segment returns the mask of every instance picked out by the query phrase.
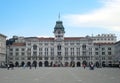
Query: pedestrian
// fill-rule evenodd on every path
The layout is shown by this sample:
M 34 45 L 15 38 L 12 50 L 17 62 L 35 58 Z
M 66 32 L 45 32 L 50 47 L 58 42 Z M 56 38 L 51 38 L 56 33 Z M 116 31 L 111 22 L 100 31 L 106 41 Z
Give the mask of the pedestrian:
M 95 65 L 91 64 L 91 70 L 94 70 L 94 66 Z
M 8 63 L 7 68 L 9 71 L 10 66 Z
M 14 64 L 10 64 L 12 65 L 12 69 L 14 69 Z
M 36 70 L 37 65 L 35 64 L 34 65 Z
M 84 69 L 87 67 L 85 66 L 87 65 L 83 64 Z
M 25 66 L 26 66 L 24 63 L 23 67 L 25 70 Z
M 30 64 L 29 67 L 30 65 L 30 70 L 32 68 Z

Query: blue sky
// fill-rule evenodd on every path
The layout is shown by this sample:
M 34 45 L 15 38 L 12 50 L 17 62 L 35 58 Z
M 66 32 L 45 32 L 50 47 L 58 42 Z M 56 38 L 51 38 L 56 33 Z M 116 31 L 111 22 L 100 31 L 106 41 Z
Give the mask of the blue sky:
M 119 7 L 120 9 L 120 0 L 0 0 L 0 33 L 4 34 L 5 35 L 9 38 L 13 36 L 14 35 L 29 37 L 30 36 L 54 36 L 53 32 L 55 24 L 58 19 L 59 11 L 61 15 L 61 18 L 60 18 L 63 22 L 64 28 L 65 26 L 65 32 L 66 30 L 65 36 L 84 36 L 93 34 L 94 35 L 106 33 L 111 33 L 115 34 L 119 37 L 120 33 L 119 35 L 120 29 L 119 30 L 120 22 L 120 15 L 119 17 L 120 12 Z

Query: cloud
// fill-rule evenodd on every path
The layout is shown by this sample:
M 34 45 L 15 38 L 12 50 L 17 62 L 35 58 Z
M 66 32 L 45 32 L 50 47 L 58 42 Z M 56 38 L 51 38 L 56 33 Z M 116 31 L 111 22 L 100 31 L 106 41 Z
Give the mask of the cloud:
M 120 32 L 120 0 L 102 0 L 103 6 L 100 8 L 92 11 L 86 14 L 68 14 L 63 16 L 63 18 L 65 22 L 68 26 L 77 27 L 93 27 L 104 28 L 108 30 L 115 31 L 116 31 Z

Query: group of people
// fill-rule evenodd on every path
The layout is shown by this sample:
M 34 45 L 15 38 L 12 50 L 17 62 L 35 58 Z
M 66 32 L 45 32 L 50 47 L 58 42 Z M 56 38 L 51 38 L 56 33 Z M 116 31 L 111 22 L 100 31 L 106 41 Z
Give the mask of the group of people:
M 89 65 L 90 70 L 94 70 L 94 65 L 95 64 L 91 63 Z M 83 68 L 85 69 L 86 68 L 86 64 L 83 64 Z
M 14 69 L 14 64 L 7 64 L 7 68 L 9 71 L 10 67 L 12 69 Z M 33 66 L 36 70 L 37 66 L 38 65 L 34 64 L 30 65 L 32 64 L 28 65 L 27 68 L 28 66 L 30 70 Z M 93 63 L 90 63 L 89 65 L 89 69 L 92 70 L 94 70 L 94 66 L 95 67 Z M 82 64 L 82 67 L 85 69 L 87 65 L 86 64 Z M 25 68 L 27 66 L 25 64 L 21 67 Z M 120 63 L 118 67 L 120 68 Z M 74 67 L 73 65 L 72 67 Z M 54 67 L 55 67 L 55 66 L 54 65 Z
M 12 64 L 7 64 L 7 68 L 9 71 L 10 67 L 12 69 L 14 69 L 14 65 Z
M 24 67 L 29 67 L 30 70 L 32 67 L 35 67 L 36 70 L 37 65 L 33 64 L 35 65 L 31 65 L 27 66 L 25 64 L 21 67 L 26 68 Z M 14 64 L 7 64 L 7 69 L 9 70 L 10 69 L 14 69 Z

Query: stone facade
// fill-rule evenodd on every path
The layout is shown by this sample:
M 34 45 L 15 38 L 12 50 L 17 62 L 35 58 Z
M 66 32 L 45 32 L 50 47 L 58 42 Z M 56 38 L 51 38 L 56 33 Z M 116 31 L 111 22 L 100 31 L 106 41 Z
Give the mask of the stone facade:
M 2 34 L 0 34 L 0 67 L 5 65 L 6 55 L 6 36 Z
M 94 40 L 92 35 L 92 37 L 88 36 L 84 37 L 64 37 L 65 31 L 62 21 L 56 21 L 56 24 L 53 32 L 55 36 L 53 37 L 43 38 L 45 37 L 19 37 L 15 36 L 11 39 L 8 40 L 7 45 L 7 64 L 12 63 L 16 66 L 25 66 L 23 65 L 30 66 L 36 66 L 34 65 L 41 67 L 46 66 L 44 67 L 53 66 L 65 66 L 79 67 L 83 65 L 84 64 L 88 67 L 90 63 L 94 63 L 97 67 L 104 66 L 111 66 L 113 62 L 114 52 L 114 44 L 116 36 L 112 36 L 114 41 L 109 42 L 108 40 L 107 40 L 103 42 L 95 42 Z
M 119 41 L 115 43 L 115 52 L 114 63 L 119 64 L 120 64 L 120 41 Z
M 107 43 L 105 42 L 110 43 L 115 43 L 117 40 L 117 36 L 116 38 L 115 34 L 99 34 L 95 36 L 91 36 L 91 37 L 94 41 L 92 42 L 97 43 Z

